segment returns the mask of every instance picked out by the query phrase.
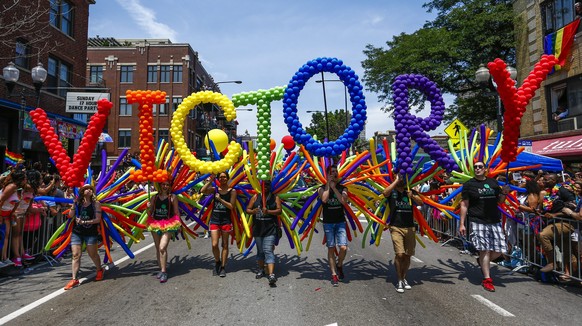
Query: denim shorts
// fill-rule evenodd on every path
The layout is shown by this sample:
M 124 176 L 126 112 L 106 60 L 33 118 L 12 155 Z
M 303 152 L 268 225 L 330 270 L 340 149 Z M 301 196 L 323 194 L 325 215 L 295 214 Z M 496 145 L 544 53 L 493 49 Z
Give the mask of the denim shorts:
M 274 234 L 269 236 L 261 237 L 255 237 L 256 244 L 257 248 L 257 260 L 264 261 L 265 264 L 275 264 L 275 256 L 273 251 L 273 247 L 275 243 L 276 237 Z
M 71 245 L 82 245 L 83 241 L 87 245 L 94 245 L 98 244 L 99 236 L 95 235 L 80 235 L 73 232 L 71 236 Z
M 347 240 L 346 225 L 345 221 L 340 223 L 323 223 L 327 246 L 328 248 L 332 248 L 337 245 L 342 246 L 347 246 Z

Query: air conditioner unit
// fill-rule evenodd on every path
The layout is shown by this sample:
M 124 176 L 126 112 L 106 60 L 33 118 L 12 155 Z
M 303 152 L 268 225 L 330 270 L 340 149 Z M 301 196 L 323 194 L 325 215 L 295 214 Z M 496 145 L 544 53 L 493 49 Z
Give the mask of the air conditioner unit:
M 577 127 L 577 120 L 574 116 L 573 118 L 562 119 L 557 122 L 558 124 L 558 131 L 566 131 L 579 129 Z

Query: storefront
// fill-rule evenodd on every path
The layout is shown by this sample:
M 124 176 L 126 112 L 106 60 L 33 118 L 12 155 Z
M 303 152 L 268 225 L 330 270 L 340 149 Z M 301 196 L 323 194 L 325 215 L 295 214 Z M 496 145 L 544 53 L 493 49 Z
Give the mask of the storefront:
M 5 171 L 5 163 L 4 156 L 6 149 L 15 153 L 17 145 L 19 132 L 22 138 L 22 153 L 27 164 L 39 161 L 46 166 L 50 162 L 48 152 L 28 112 L 34 108 L 26 106 L 24 110 L 20 115 L 21 108 L 19 104 L 2 99 L 0 99 L 0 157 L 1 161 L 0 165 Z M 83 135 L 87 125 L 80 121 L 49 112 L 46 112 L 51 124 L 55 130 L 65 149 L 71 158 L 74 154 L 79 142 Z M 22 118 L 22 130 L 19 130 L 19 119 Z
M 571 173 L 575 172 L 582 171 L 582 134 L 576 135 L 537 140 L 532 141 L 532 151 L 533 153 L 561 159 L 566 171 Z

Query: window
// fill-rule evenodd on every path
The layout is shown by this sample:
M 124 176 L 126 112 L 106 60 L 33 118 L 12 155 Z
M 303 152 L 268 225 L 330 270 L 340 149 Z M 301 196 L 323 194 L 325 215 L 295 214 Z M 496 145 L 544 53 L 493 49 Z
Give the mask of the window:
M 162 139 L 164 139 L 167 144 L 169 141 L 169 134 L 168 129 L 159 129 L 158 136 L 159 136 L 158 143 L 159 145 L 159 141 Z
M 53 93 L 57 94 L 65 98 L 67 90 L 71 84 L 72 69 L 70 65 L 58 59 L 53 57 L 49 57 L 48 61 L 47 74 L 47 86 L 50 87 L 48 90 Z
M 147 81 L 149 83 L 157 83 L 157 66 L 148 66 Z
M 130 148 L 131 146 L 131 130 L 121 130 L 121 128 L 118 132 L 118 147 L 121 148 Z
M 69 36 L 73 36 L 73 7 L 68 1 L 64 0 L 50 0 L 50 24 Z
M 160 67 L 160 82 L 163 83 L 169 83 L 170 81 L 170 73 L 171 73 L 169 65 L 163 65 L 161 66 Z
M 198 77 L 196 77 L 196 85 L 195 90 L 198 91 L 202 90 L 203 86 L 203 81 Z
M 18 40 L 16 41 L 15 52 L 15 57 L 14 62 L 16 65 L 25 69 L 29 69 L 29 61 L 30 49 L 27 43 L 22 40 Z
M 134 66 L 121 66 L 120 71 L 120 82 L 125 83 L 133 83 L 133 76 Z
M 119 103 L 119 115 L 122 116 L 132 116 L 132 105 L 127 103 L 127 99 L 123 97 L 121 97 Z
M 173 82 L 176 83 L 182 83 L 183 69 L 182 65 L 174 65 L 173 68 Z
M 549 0 L 544 2 L 540 5 L 541 9 L 544 32 L 544 36 L 545 35 L 552 33 L 563 27 L 569 23 L 572 22 L 575 16 L 574 9 L 574 0 Z
M 102 82 L 103 78 L 103 66 L 90 66 L 90 83 L 93 84 L 98 84 Z
M 166 103 L 158 104 L 154 104 L 153 107 L 152 111 L 153 115 L 156 115 L 156 113 L 159 113 L 160 116 L 168 115 L 168 110 L 167 112 L 168 105 L 167 101 Z
M 180 104 L 182 103 L 182 98 L 180 97 L 173 97 L 172 100 L 172 104 L 173 112 L 175 112 Z

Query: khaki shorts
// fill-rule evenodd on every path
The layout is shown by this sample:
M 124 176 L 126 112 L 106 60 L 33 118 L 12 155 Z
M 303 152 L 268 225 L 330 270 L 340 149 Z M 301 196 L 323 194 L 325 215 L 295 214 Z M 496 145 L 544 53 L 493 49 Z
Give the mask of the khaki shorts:
M 399 228 L 400 227 L 391 226 L 390 231 L 394 249 L 395 254 L 405 254 L 412 257 L 415 253 L 416 240 L 415 239 L 415 227 Z

